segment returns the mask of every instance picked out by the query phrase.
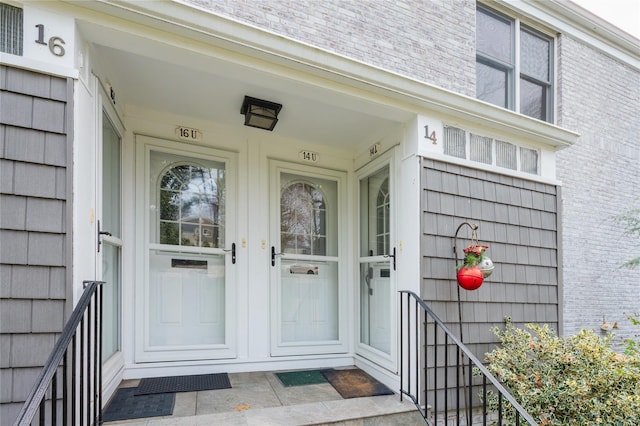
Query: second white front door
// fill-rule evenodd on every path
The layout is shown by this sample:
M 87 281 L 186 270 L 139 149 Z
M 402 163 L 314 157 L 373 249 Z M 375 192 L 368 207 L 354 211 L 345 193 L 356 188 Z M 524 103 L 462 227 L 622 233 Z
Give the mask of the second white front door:
M 270 170 L 270 205 L 271 272 L 270 276 L 271 336 L 271 355 L 301 355 L 345 352 L 344 278 L 345 234 L 344 229 L 346 216 L 343 211 L 344 205 L 346 177 L 344 173 L 280 162 L 272 160 Z

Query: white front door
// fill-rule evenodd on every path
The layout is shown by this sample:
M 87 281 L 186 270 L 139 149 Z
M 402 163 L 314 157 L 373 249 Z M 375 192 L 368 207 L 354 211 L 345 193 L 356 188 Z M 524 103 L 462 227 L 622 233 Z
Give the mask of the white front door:
M 344 195 L 345 177 L 343 173 L 273 161 L 270 168 L 271 276 L 271 355 L 294 355 L 332 353 L 346 352 L 344 321 L 344 279 L 345 233 Z
M 234 207 L 236 156 L 232 153 L 168 141 L 137 136 L 138 187 L 145 195 L 138 198 L 139 208 L 137 218 L 139 226 L 137 231 L 141 258 L 137 292 L 144 307 L 137 314 L 137 330 L 140 337 L 136 343 L 136 359 L 142 361 L 217 359 L 234 357 L 234 328 L 233 317 L 235 302 L 234 284 L 235 276 Z
M 109 118 L 116 116 L 103 109 L 101 117 L 101 149 L 98 154 L 98 176 L 96 196 L 97 207 L 96 211 L 98 236 L 96 267 L 96 276 L 98 281 L 104 281 L 102 288 L 102 310 L 103 314 L 102 331 L 102 357 L 104 365 L 116 354 L 121 351 L 121 256 L 123 245 L 121 219 L 121 138 L 122 128 Z
M 396 249 L 393 244 L 393 184 L 390 158 L 382 158 L 367 167 L 359 173 L 359 189 L 360 253 L 359 261 L 360 269 L 359 302 L 359 353 L 371 360 L 393 371 L 395 367 L 395 313 L 397 296 L 395 289 Z

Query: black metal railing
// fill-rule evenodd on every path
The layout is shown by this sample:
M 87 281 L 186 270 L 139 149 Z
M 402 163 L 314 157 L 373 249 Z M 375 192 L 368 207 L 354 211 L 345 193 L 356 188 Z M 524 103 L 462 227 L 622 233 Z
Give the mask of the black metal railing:
M 402 400 L 404 395 L 410 398 L 420 411 L 427 424 L 432 425 L 443 424 L 470 425 L 505 424 L 507 415 L 517 425 L 527 425 L 538 426 L 535 421 L 461 341 L 447 327 L 416 293 L 409 291 L 400 291 L 400 370 L 401 374 L 400 395 Z
M 37 417 L 37 425 L 99 425 L 101 421 L 102 387 L 102 281 L 84 281 L 84 293 L 73 311 L 53 349 L 13 426 L 22 426 L 31 425 Z

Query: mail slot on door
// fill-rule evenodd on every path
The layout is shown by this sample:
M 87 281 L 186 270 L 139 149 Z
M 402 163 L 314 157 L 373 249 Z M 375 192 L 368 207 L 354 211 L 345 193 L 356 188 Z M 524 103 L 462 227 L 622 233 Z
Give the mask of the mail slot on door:
M 314 275 L 318 275 L 319 269 L 317 265 L 305 264 L 292 264 L 290 267 L 290 273 L 293 274 L 301 274 Z
M 208 262 L 205 260 L 182 259 L 171 258 L 171 267 L 174 268 L 200 269 L 207 270 L 208 266 Z

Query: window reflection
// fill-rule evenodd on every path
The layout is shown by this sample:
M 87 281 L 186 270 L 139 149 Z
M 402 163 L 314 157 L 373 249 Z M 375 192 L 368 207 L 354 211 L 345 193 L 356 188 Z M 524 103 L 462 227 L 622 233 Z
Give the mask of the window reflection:
M 389 254 L 390 246 L 390 204 L 389 181 L 389 168 L 385 167 L 372 175 L 360 180 L 360 222 L 361 256 L 373 256 Z
M 327 229 L 327 208 L 324 193 L 314 185 L 306 182 L 293 182 L 281 190 L 281 245 L 283 252 L 295 254 L 326 255 Z
M 386 254 L 390 253 L 389 246 L 390 248 L 389 239 L 390 234 L 389 229 L 390 220 L 389 213 L 390 204 L 389 191 L 389 182 L 387 177 L 383 182 L 378 192 L 376 207 L 377 224 L 376 229 L 377 253 L 382 254 Z
M 159 243 L 165 244 L 216 248 L 224 246 L 222 227 L 224 222 L 223 211 L 225 193 L 224 186 L 225 173 L 223 167 L 203 167 L 192 164 L 182 164 L 171 167 L 160 179 L 160 230 Z

